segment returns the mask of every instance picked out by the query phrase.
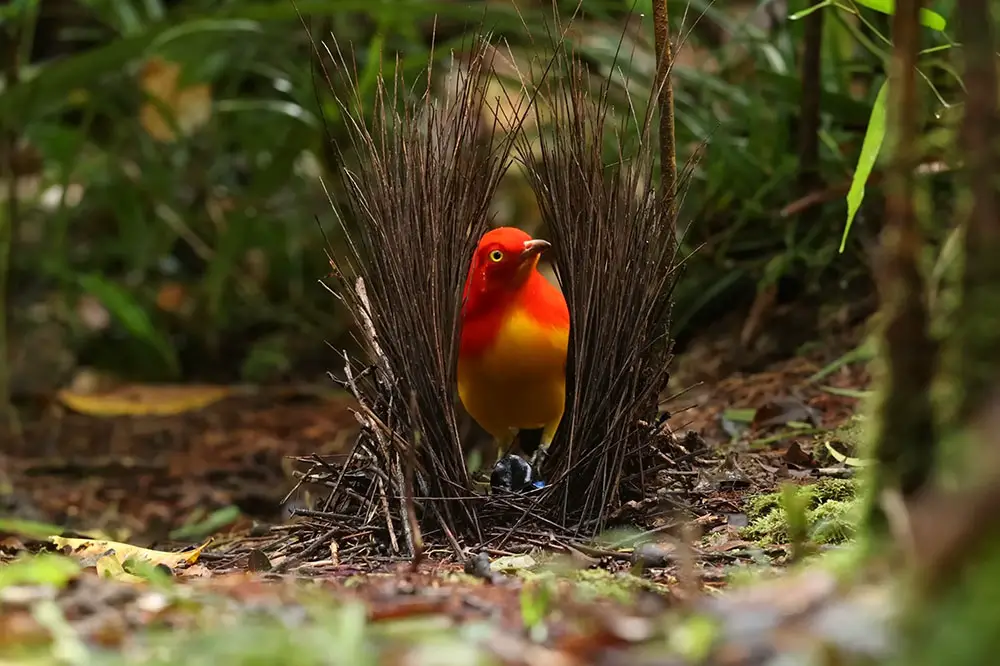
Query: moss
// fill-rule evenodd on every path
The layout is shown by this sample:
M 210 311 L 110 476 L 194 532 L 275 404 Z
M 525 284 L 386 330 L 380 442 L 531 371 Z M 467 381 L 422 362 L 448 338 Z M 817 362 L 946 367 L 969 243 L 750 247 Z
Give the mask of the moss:
M 816 484 L 805 487 L 812 491 L 813 501 L 810 508 L 814 508 L 823 503 L 834 501 L 840 502 L 853 500 L 857 494 L 859 483 L 853 479 L 825 479 Z
M 768 493 L 750 497 L 746 503 L 745 512 L 748 518 L 751 523 L 764 517 L 780 507 L 780 493 Z
M 825 465 L 839 462 L 829 451 L 827 444 L 836 444 L 835 448 L 849 456 L 856 457 L 864 450 L 867 434 L 867 416 L 860 413 L 853 415 L 843 424 L 831 431 L 817 436 L 812 447 L 812 454 L 819 463 Z
M 806 497 L 806 517 L 809 527 L 810 538 L 814 543 L 825 544 L 840 543 L 852 537 L 855 531 L 858 482 L 854 480 L 828 479 L 815 484 L 800 487 L 798 492 Z M 744 538 L 764 544 L 785 543 L 788 539 L 787 522 L 784 510 L 781 506 L 779 493 L 769 493 L 752 497 L 747 502 L 746 512 L 750 523 L 740 533 Z
M 845 501 L 831 500 L 818 506 L 806 514 L 810 524 L 810 537 L 815 543 L 824 544 L 840 543 L 848 540 L 854 535 L 856 518 L 854 509 L 858 504 L 854 501 Z
M 519 577 L 526 581 L 547 579 L 565 584 L 578 599 L 585 600 L 607 599 L 624 603 L 632 603 L 637 592 L 644 590 L 662 594 L 668 591 L 668 587 L 628 573 L 612 573 L 602 569 L 578 569 L 573 571 L 556 572 L 551 570 L 538 572 L 526 571 L 518 572 Z

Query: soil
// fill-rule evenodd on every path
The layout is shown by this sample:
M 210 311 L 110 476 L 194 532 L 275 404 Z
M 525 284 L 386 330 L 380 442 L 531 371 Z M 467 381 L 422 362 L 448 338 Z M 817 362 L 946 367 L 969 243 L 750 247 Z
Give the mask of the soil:
M 782 642 L 794 630 L 802 644 L 832 640 L 851 652 L 885 649 L 876 621 L 887 608 L 879 590 L 860 585 L 844 593 L 828 572 L 811 570 L 717 597 L 741 568 L 778 569 L 789 562 L 789 544 L 754 544 L 741 537 L 748 497 L 774 490 L 782 480 L 808 484 L 826 476 L 850 476 L 852 469 L 826 456 L 814 436 L 840 426 L 856 412 L 869 381 L 864 364 L 846 364 L 816 381 L 814 376 L 860 343 L 862 327 L 842 327 L 807 350 L 749 372 L 732 372 L 732 357 L 744 354 L 738 366 L 753 367 L 746 345 L 734 345 L 731 330 L 688 347 L 673 381 L 681 394 L 669 402 L 673 431 L 696 430 L 713 451 L 700 462 L 690 502 L 697 515 L 695 541 L 664 540 L 637 552 L 601 545 L 583 546 L 551 541 L 545 549 L 512 547 L 486 552 L 495 565 L 457 561 L 445 544 L 431 543 L 418 570 L 393 557 L 352 556 L 351 540 L 301 536 L 302 513 L 322 503 L 322 489 L 297 487 L 295 476 L 313 455 L 346 454 L 358 431 L 349 398 L 295 390 L 231 396 L 201 409 L 170 416 L 101 417 L 74 413 L 52 400 L 5 437 L 0 459 L 0 500 L 4 515 L 56 524 L 68 530 L 164 551 L 178 551 L 212 537 L 197 563 L 171 571 L 189 601 L 180 605 L 177 592 L 97 575 L 97 561 L 84 561 L 84 570 L 54 596 L 74 634 L 88 646 L 101 645 L 129 661 L 145 638 L 172 626 L 202 638 L 226 627 L 218 614 L 234 612 L 248 623 L 261 614 L 285 622 L 309 612 L 302 582 L 337 599 L 337 614 L 358 607 L 368 639 L 378 646 L 376 663 L 398 663 L 431 636 L 482 628 L 475 641 L 464 634 L 454 640 L 502 663 L 691 663 L 692 655 L 667 647 L 668 637 L 691 632 L 698 613 L 714 618 L 712 664 L 757 664 L 801 648 Z M 0 581 L 0 647 L 35 645 L 56 634 L 38 616 L 35 598 L 6 594 Z M 383 640 L 381 632 L 404 618 L 430 624 L 420 640 Z M 0 564 L 44 545 L 0 530 Z M 828 626 L 833 616 L 851 618 L 831 640 Z M 679 608 L 689 619 L 664 627 L 664 619 Z M 225 525 L 212 527 L 211 518 L 229 514 Z M 524 550 L 543 567 L 525 565 Z

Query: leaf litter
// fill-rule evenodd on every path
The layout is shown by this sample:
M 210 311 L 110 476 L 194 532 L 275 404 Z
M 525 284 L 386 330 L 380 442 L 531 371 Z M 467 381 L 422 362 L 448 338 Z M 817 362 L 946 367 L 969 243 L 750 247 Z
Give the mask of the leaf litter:
M 570 542 L 537 533 L 458 562 L 449 550 L 430 548 L 419 572 L 385 554 L 358 550 L 348 535 L 303 537 L 300 522 L 316 505 L 300 487 L 293 507 L 279 511 L 280 502 L 304 475 L 317 451 L 332 457 L 345 451 L 357 430 L 345 403 L 308 396 L 262 402 L 250 395 L 233 396 L 172 416 L 91 417 L 69 413 L 56 423 L 28 424 L 28 431 L 56 438 L 51 447 L 16 447 L 3 454 L 12 485 L 51 525 L 7 520 L 0 527 L 0 648 L 100 663 L 245 663 L 280 659 L 281 663 L 773 664 L 826 646 L 848 658 L 887 654 L 890 605 L 881 586 L 839 585 L 832 566 L 794 571 L 763 584 L 759 581 L 789 561 L 788 543 L 760 543 L 747 536 L 747 498 L 775 489 L 780 481 L 816 482 L 818 466 L 838 463 L 816 452 L 832 441 L 844 448 L 833 427 L 849 417 L 857 400 L 821 390 L 807 381 L 829 358 L 784 361 L 758 373 L 713 383 L 713 395 L 702 394 L 699 407 L 674 418 L 698 429 L 710 448 L 698 454 L 692 495 L 693 541 L 678 533 L 677 510 L 662 510 L 670 495 L 622 508 L 637 515 L 663 514 L 653 532 L 608 534 L 597 541 Z M 823 427 L 824 437 L 796 434 L 761 447 L 751 443 L 797 422 Z M 719 416 L 732 407 L 754 411 L 738 438 L 725 433 Z M 863 389 L 867 380 L 849 365 L 823 378 L 826 385 Z M 850 555 L 851 545 L 821 549 L 819 558 L 833 562 Z M 268 491 L 251 500 L 245 490 L 264 486 Z

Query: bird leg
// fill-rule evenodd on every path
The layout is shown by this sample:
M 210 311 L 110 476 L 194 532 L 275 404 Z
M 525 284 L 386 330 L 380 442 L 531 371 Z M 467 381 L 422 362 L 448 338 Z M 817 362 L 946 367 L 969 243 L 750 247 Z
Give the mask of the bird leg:
M 530 464 L 537 470 L 544 468 L 544 463 L 547 456 L 548 449 L 555 435 L 559 422 L 546 426 L 542 432 L 541 438 L 538 446 L 529 459 Z
M 495 445 L 496 456 L 490 463 L 489 468 L 491 469 L 504 455 L 510 451 L 515 440 L 517 433 L 517 429 L 510 429 L 503 435 L 495 437 L 496 447 Z
M 514 442 L 516 431 L 512 431 L 500 436 L 494 435 L 489 446 L 480 447 L 467 454 L 467 467 L 472 474 L 482 474 L 488 478 L 494 466 L 508 451 Z

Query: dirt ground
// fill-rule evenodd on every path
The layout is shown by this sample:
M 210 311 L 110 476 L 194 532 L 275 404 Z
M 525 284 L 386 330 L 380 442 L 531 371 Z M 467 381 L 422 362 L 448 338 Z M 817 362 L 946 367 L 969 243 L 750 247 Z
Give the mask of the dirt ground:
M 137 578 L 107 560 L 109 546 L 75 548 L 80 568 L 61 577 L 49 570 L 41 587 L 36 572 L 5 586 L 0 564 L 0 650 L 103 652 L 125 662 L 250 663 L 233 641 L 255 654 L 299 655 L 283 663 L 409 663 L 614 664 L 695 663 L 711 654 L 711 664 L 762 664 L 824 644 L 839 645 L 852 654 L 879 654 L 888 644 L 878 627 L 887 607 L 881 588 L 858 585 L 845 593 L 831 573 L 811 569 L 750 588 L 727 589 L 740 571 L 784 568 L 793 554 L 788 543 L 758 544 L 746 538 L 747 501 L 787 480 L 800 484 L 852 476 L 850 445 L 839 441 L 831 458 L 828 434 L 855 415 L 869 382 L 864 363 L 836 363 L 860 343 L 862 329 L 855 325 L 784 360 L 759 362 L 728 333 L 689 348 L 675 365 L 672 429 L 697 431 L 713 451 L 701 461 L 688 503 L 697 515 L 698 540 L 688 545 L 664 541 L 651 554 L 604 546 L 542 550 L 491 550 L 479 565 L 456 561 L 448 549 L 432 544 L 419 571 L 391 557 L 352 557 L 351 535 L 324 541 L 322 548 L 304 552 L 298 526 L 324 498 L 314 489 L 295 488 L 296 458 L 344 454 L 358 431 L 348 397 L 311 388 L 228 392 L 199 409 L 178 407 L 171 416 L 136 406 L 134 416 L 102 417 L 100 407 L 66 398 L 39 407 L 5 438 L 0 459 L 0 516 L 55 524 L 72 533 L 190 557 L 191 563 L 172 561 L 167 582 Z M 52 543 L 20 531 L 0 522 L 0 563 L 16 561 L 25 551 L 53 550 Z M 129 387 L 136 404 L 200 399 Z M 211 540 L 203 551 L 190 548 Z

